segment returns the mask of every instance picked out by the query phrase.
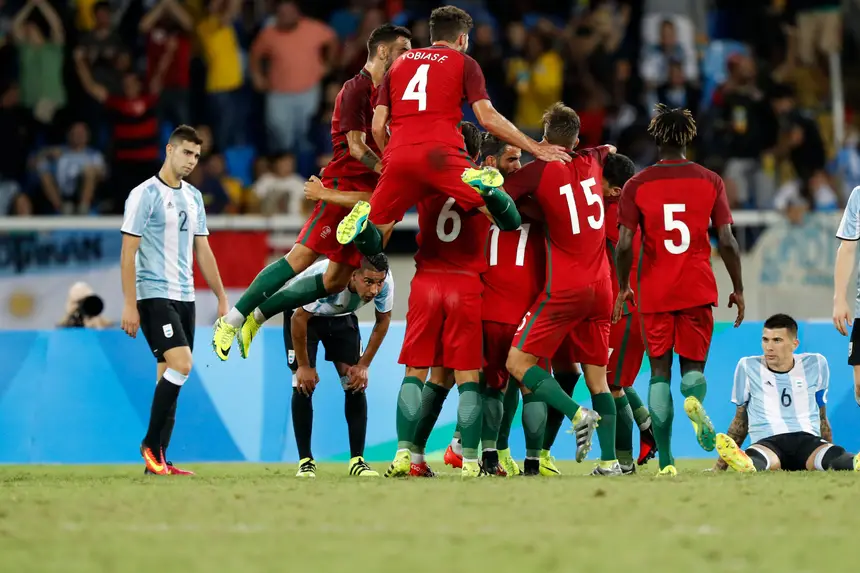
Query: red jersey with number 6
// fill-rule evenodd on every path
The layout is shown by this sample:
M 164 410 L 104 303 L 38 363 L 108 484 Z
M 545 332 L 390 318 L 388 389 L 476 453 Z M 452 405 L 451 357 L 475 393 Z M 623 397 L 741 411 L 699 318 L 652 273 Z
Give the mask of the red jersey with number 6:
M 471 105 L 480 100 L 488 99 L 484 77 L 480 67 L 473 58 L 445 45 L 435 45 L 409 51 L 400 56 L 394 63 L 379 88 L 376 105 L 390 107 L 390 137 L 385 154 L 398 147 L 409 145 L 441 144 L 446 147 L 463 149 L 463 138 L 458 126 L 462 119 L 462 106 L 464 102 Z
M 472 275 L 479 275 L 485 271 L 487 266 L 484 250 L 491 222 L 483 213 L 475 210 L 465 211 L 456 203 L 454 198 L 438 195 L 432 195 L 418 203 L 419 233 L 417 237 L 418 249 L 415 258 L 417 270 L 429 270 L 461 272 Z
M 530 192 L 540 205 L 544 215 L 547 243 L 547 256 L 546 291 L 551 295 L 575 290 L 609 278 L 609 267 L 606 254 L 605 212 L 601 191 L 603 163 L 609 152 L 608 145 L 570 153 L 573 159 L 569 163 L 533 161 L 506 178 L 504 188 L 515 200 Z
M 514 231 L 501 231 L 496 225 L 491 226 L 487 251 L 488 268 L 482 277 L 484 283 L 483 320 L 514 325 L 519 325 L 523 317 L 543 289 L 546 281 L 546 248 L 544 242 L 543 224 L 524 217 L 520 228 Z
M 619 203 L 619 223 L 634 232 L 641 229 L 644 246 L 639 277 L 639 287 L 631 286 L 637 293 L 639 311 L 643 313 L 660 313 L 704 306 L 716 306 L 718 302 L 717 286 L 710 262 L 711 246 L 708 231 L 710 224 L 722 226 L 733 222 L 722 179 L 715 173 L 691 161 L 678 160 L 659 162 L 633 176 L 624 186 Z

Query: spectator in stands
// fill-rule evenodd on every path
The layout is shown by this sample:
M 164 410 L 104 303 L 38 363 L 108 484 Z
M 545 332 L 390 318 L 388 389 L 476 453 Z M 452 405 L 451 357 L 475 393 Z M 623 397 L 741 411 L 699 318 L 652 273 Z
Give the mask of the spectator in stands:
M 112 14 L 110 3 L 104 0 L 100 0 L 93 5 L 94 23 L 93 30 L 83 35 L 74 51 L 74 59 L 78 75 L 82 84 L 91 81 L 103 86 L 112 94 L 120 93 L 122 86 L 122 75 L 116 62 L 125 51 L 125 47 L 119 35 L 115 30 L 112 21 Z
M 229 187 L 233 186 L 234 180 L 232 179 L 225 181 L 226 174 L 223 155 L 216 151 L 206 158 L 202 169 L 198 169 L 188 178 L 190 183 L 196 187 L 201 193 L 207 213 L 211 214 L 240 213 L 241 204 L 241 184 L 239 194 L 239 202 L 234 202 Z
M 559 53 L 554 49 L 552 38 L 542 33 L 534 31 L 528 34 L 525 45 L 525 53 L 523 58 L 514 58 L 509 62 L 508 75 L 509 81 L 514 87 L 518 96 L 515 117 L 515 122 L 520 129 L 540 140 L 542 128 L 541 118 L 545 110 L 551 105 L 561 99 L 563 80 L 564 63 Z
M 105 161 L 101 152 L 89 147 L 89 130 L 84 122 L 75 122 L 69 130 L 67 144 L 63 146 L 43 149 L 38 155 L 36 164 L 41 186 L 42 195 L 37 201 L 38 211 L 44 213 L 76 214 L 83 215 L 90 214 L 95 200 L 97 187 L 104 180 L 106 173 Z
M 146 36 L 147 79 L 150 84 L 157 77 L 162 77 L 159 119 L 171 123 L 171 128 L 190 122 L 189 97 L 191 49 L 191 40 L 189 34 L 193 28 L 193 20 L 186 8 L 177 0 L 159 0 L 157 4 L 144 15 L 139 24 L 139 31 Z
M 855 125 L 847 125 L 845 137 L 842 147 L 838 151 L 836 157 L 828 168 L 829 173 L 838 178 L 841 183 L 841 196 L 847 199 L 854 188 L 860 186 L 860 150 L 858 150 L 858 143 L 860 143 L 860 133 Z
M 826 163 L 826 155 L 823 140 L 816 120 L 797 108 L 794 99 L 794 93 L 788 86 L 774 86 L 771 103 L 773 110 L 779 121 L 779 135 L 775 152 L 778 158 L 789 158 L 793 167 L 799 178 L 805 181 L 824 171 Z
M 818 54 L 826 56 L 840 51 L 842 38 L 842 0 L 788 0 L 789 7 L 796 11 L 796 20 L 798 55 L 802 64 L 808 66 L 814 65 Z
M 653 89 L 669 80 L 669 67 L 672 62 L 680 62 L 685 70 L 685 76 L 688 80 L 695 81 L 698 77 L 696 59 L 685 50 L 678 38 L 675 21 L 671 19 L 665 19 L 660 24 L 659 43 L 644 46 L 640 66 L 640 74 L 648 89 Z
M 50 124 L 56 112 L 66 104 L 66 91 L 63 82 L 63 66 L 65 34 L 62 22 L 56 11 L 47 0 L 28 0 L 14 18 L 12 31 L 18 49 L 21 98 L 23 105 L 32 111 L 37 120 L 43 124 Z M 48 24 L 50 32 L 47 39 L 36 20 L 36 13 L 40 13 Z
M 308 150 L 310 146 L 308 138 L 312 120 L 318 108 L 321 94 L 321 80 L 331 69 L 337 55 L 337 37 L 333 30 L 323 23 L 303 16 L 295 0 L 279 0 L 276 10 L 276 23 L 262 30 L 252 46 L 249 65 L 251 77 L 257 90 L 266 93 L 265 120 L 271 148 L 295 152 Z M 262 64 L 264 59 L 268 61 L 268 71 L 264 73 Z
M 244 107 L 240 91 L 243 84 L 243 75 L 240 49 L 234 23 L 239 14 L 241 4 L 240 0 L 209 0 L 207 13 L 197 26 L 197 33 L 207 70 L 206 81 L 206 104 L 207 120 L 212 127 L 215 143 L 221 149 L 226 149 L 243 142 L 246 133 L 244 125 Z
M 774 199 L 774 208 L 785 213 L 789 220 L 796 225 L 802 223 L 804 214 L 809 211 L 832 212 L 839 208 L 838 196 L 830 184 L 824 172 L 819 172 L 807 180 L 796 178 L 786 183 L 778 190 Z
M 5 86 L 0 93 L 0 131 L 3 135 L 4 149 L 0 156 L 0 180 L 12 180 L 23 185 L 26 172 L 27 160 L 30 154 L 34 141 L 34 134 L 32 116 L 29 110 L 20 104 L 20 90 L 17 84 L 13 82 Z
M 340 57 L 340 63 L 343 79 L 350 78 L 359 72 L 367 62 L 367 40 L 374 29 L 385 23 L 385 13 L 379 9 L 371 9 L 364 13 L 359 29 L 347 39 L 343 46 Z
M 254 190 L 260 203 L 260 210 L 263 215 L 286 214 L 301 215 L 304 201 L 304 178 L 295 173 L 296 165 L 296 160 L 294 155 L 290 153 L 282 153 L 271 159 L 272 171 L 264 174 L 260 178 L 254 185 Z
M 669 72 L 668 81 L 657 89 L 657 101 L 668 105 L 675 108 L 679 107 L 689 109 L 695 118 L 698 116 L 698 111 L 701 95 L 701 91 L 688 81 L 684 74 L 683 67 L 680 62 L 672 61 L 669 66 Z
M 515 96 L 514 92 L 507 86 L 504 56 L 501 44 L 497 41 L 493 27 L 488 24 L 479 24 L 470 40 L 470 54 L 480 65 L 485 76 L 488 93 L 496 108 L 507 117 L 513 115 L 513 104 Z

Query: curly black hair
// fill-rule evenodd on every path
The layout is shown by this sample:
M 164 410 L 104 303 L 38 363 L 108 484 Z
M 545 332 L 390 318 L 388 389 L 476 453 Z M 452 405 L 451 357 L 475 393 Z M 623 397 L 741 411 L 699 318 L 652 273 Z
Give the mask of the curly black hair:
M 478 162 L 481 154 L 482 135 L 477 126 L 472 123 L 464 120 L 459 127 L 463 136 L 467 152 L 474 162 Z
M 608 155 L 603 168 L 603 177 L 611 187 L 623 188 L 624 184 L 635 174 L 635 165 L 631 159 L 625 155 L 616 153 Z
M 658 146 L 683 148 L 690 144 L 697 133 L 696 123 L 690 111 L 682 108 L 669 108 L 666 104 L 658 103 L 655 107 L 656 114 L 648 126 L 648 133 L 654 137 Z

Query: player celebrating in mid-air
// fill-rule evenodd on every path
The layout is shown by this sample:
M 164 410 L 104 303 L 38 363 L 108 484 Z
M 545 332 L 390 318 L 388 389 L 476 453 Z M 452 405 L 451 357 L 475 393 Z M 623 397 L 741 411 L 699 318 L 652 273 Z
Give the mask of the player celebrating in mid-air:
M 560 411 L 572 422 L 577 441 L 576 460 L 581 462 L 590 449 L 593 433 L 597 428 L 601 449 L 601 460 L 594 471 L 602 475 L 620 475 L 621 470 L 615 457 L 615 406 L 607 385 L 606 376 L 612 297 L 609 268 L 605 250 L 604 207 L 599 187 L 606 156 L 616 151 L 613 145 L 573 152 L 579 140 L 580 119 L 573 109 L 558 103 L 547 109 L 543 119 L 545 141 L 565 146 L 573 160 L 567 164 L 537 160 L 508 177 L 506 188 L 515 200 L 531 192 L 539 204 L 544 217 L 547 242 L 547 271 L 544 291 L 524 316 L 515 336 L 507 360 L 508 371 L 535 395 L 537 399 Z M 586 382 L 592 394 L 593 411 L 580 407 L 560 386 L 557 380 L 537 364 L 540 358 L 553 358 L 561 347 L 581 363 Z
M 715 173 L 686 159 L 686 149 L 696 134 L 696 124 L 689 111 L 658 104 L 648 130 L 657 142 L 660 161 L 631 178 L 624 187 L 619 204 L 618 220 L 620 224 L 616 255 L 619 290 L 613 314 L 615 323 L 621 318 L 625 304 L 635 298 L 629 282 L 633 258 L 633 237 L 641 229 L 643 243 L 637 305 L 651 368 L 649 406 L 658 452 L 661 475 L 677 475 L 670 444 L 674 410 L 670 386 L 672 350 L 679 354 L 682 377 L 681 390 L 685 398 L 684 409 L 693 424 L 699 444 L 708 452 L 715 448 L 715 432 L 702 404 L 706 393 L 704 370 L 713 331 L 712 305 L 718 305 L 718 292 L 710 261 L 711 247 L 708 233 L 709 223 L 717 227 L 720 255 L 732 280 L 733 292 L 729 298 L 729 307 L 737 305 L 736 327 L 742 323 L 745 308 L 739 251 L 731 229 L 732 219 L 722 179 Z
M 378 473 L 370 468 L 363 458 L 367 423 L 367 399 L 365 393 L 368 381 L 368 369 L 388 331 L 394 299 L 394 283 L 386 255 L 380 254 L 370 259 L 362 259 L 360 269 L 353 272 L 349 285 L 342 292 L 328 296 L 296 310 L 290 319 L 284 320 L 284 341 L 290 368 L 294 372 L 291 408 L 294 429 L 300 461 L 297 477 L 316 477 L 316 464 L 310 449 L 313 417 L 312 396 L 319 378 L 317 371 L 317 354 L 319 342 L 324 346 L 326 359 L 334 364 L 345 393 L 344 409 L 348 428 L 350 448 L 349 475 L 361 477 L 378 477 Z M 374 301 L 376 320 L 370 339 L 362 353 L 356 310 Z M 331 261 L 324 259 L 311 266 L 299 276 L 323 275 Z M 257 316 L 261 323 L 265 316 Z
M 122 329 L 134 339 L 140 327 L 157 361 L 157 383 L 153 399 L 148 429 L 140 447 L 147 473 L 159 475 L 191 475 L 190 471 L 182 470 L 165 461 L 165 455 L 173 430 L 179 392 L 191 372 L 195 325 L 195 301 L 193 258 L 195 251 L 200 270 L 218 299 L 219 317 L 228 311 L 227 298 L 209 242 L 203 198 L 198 190 L 183 180 L 192 172 L 199 160 L 202 140 L 192 127 L 183 125 L 175 129 L 168 141 L 165 161 L 159 172 L 133 189 L 126 202 L 122 227 L 121 276 L 125 302 L 121 321 Z
M 720 458 L 715 469 L 724 470 L 727 466 L 739 472 L 818 470 L 860 470 L 860 454 L 854 456 L 833 443 L 832 432 L 826 413 L 826 404 L 829 385 L 829 367 L 825 357 L 816 353 L 794 354 L 799 345 L 797 322 L 786 314 L 777 314 L 765 320 L 762 336 L 763 355 L 741 358 L 735 372 L 732 400 L 738 407 L 727 434 L 716 434 L 716 445 Z M 752 444 L 745 451 L 740 448 L 749 433 Z
M 381 168 L 380 152 L 371 136 L 371 120 L 376 91 L 385 73 L 397 57 L 410 49 L 411 32 L 405 28 L 386 24 L 372 31 L 367 41 L 368 59 L 363 69 L 353 78 L 346 82 L 336 98 L 332 119 L 332 139 L 334 158 L 324 169 L 318 192 L 324 187 L 332 187 L 317 204 L 298 237 L 298 241 L 287 255 L 262 270 L 226 316 L 216 322 L 213 337 L 213 347 L 220 360 L 226 360 L 234 339 L 239 334 L 240 355 L 246 358 L 251 343 L 259 328 L 251 313 L 258 305 L 267 317 L 310 303 L 330 293 L 340 293 L 349 282 L 353 272 L 360 264 L 360 255 L 354 247 L 341 245 L 336 241 L 334 228 L 358 200 L 367 200 L 376 185 Z M 324 275 L 311 275 L 292 281 L 288 287 L 278 292 L 286 282 L 313 264 L 321 253 L 332 261 Z

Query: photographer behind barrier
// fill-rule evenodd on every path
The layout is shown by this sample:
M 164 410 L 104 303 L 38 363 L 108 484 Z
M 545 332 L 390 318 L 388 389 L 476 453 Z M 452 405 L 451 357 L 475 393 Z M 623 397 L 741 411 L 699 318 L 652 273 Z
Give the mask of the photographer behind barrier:
M 66 304 L 66 314 L 59 322 L 57 326 L 67 328 L 82 328 L 103 329 L 111 326 L 111 322 L 101 315 L 105 305 L 102 298 L 95 294 L 91 286 L 84 282 L 77 282 L 70 288 Z

